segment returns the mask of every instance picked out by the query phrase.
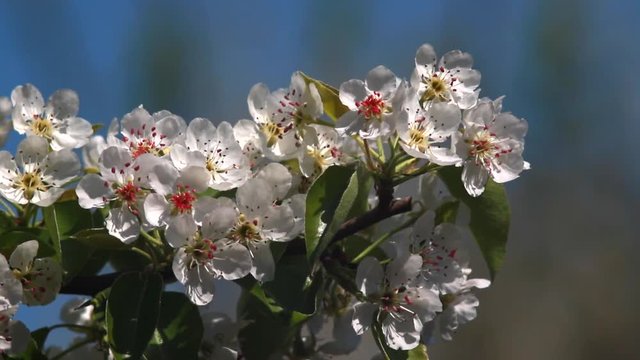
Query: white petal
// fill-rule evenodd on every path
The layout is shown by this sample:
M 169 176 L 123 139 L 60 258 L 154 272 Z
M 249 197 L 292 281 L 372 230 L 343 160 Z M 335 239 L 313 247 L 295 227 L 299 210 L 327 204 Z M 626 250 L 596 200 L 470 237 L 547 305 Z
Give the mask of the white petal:
M 212 261 L 213 268 L 226 280 L 236 280 L 244 277 L 250 273 L 252 268 L 252 260 L 249 251 L 246 247 L 235 242 L 227 242 L 225 245 L 225 240 L 216 242 L 217 250 Z
M 202 220 L 202 234 L 205 238 L 212 239 L 218 239 L 227 235 L 237 220 L 238 214 L 233 204 L 227 204 L 223 205 L 218 203 Z
M 176 181 L 180 175 L 178 171 L 170 162 L 166 161 L 162 161 L 153 167 L 152 171 L 148 175 L 149 180 L 149 184 L 153 190 L 162 195 L 168 195 L 174 192 Z
M 43 175 L 47 181 L 54 186 L 60 187 L 79 174 L 81 166 L 80 161 L 75 153 L 69 150 L 59 150 L 49 154 L 46 160 L 46 166 Z
M 187 186 L 197 192 L 201 192 L 207 189 L 210 177 L 210 176 L 206 169 L 202 167 L 196 166 L 189 166 L 181 171 L 180 175 L 176 181 L 176 184 L 179 185 Z
M 358 267 L 355 282 L 357 287 L 364 295 L 368 296 L 378 294 L 381 288 L 384 275 L 382 267 L 377 259 L 373 257 L 367 257 L 361 261 Z
M 367 88 L 371 91 L 380 93 L 381 97 L 384 99 L 389 99 L 393 94 L 400 84 L 400 80 L 396 77 L 394 73 L 384 66 L 380 65 L 371 70 L 368 74 L 365 83 Z
M 397 319 L 392 316 L 387 316 L 382 323 L 382 331 L 385 337 L 385 340 L 388 346 L 393 349 L 408 350 L 412 349 L 419 345 L 420 335 L 422 328 L 422 324 L 419 319 L 409 316 L 403 319 Z
M 275 195 L 272 191 L 272 187 L 265 180 L 259 179 L 251 179 L 238 189 L 236 195 L 236 201 L 240 212 L 244 213 L 251 217 L 255 215 L 260 215 L 267 211 L 268 207 L 272 205 L 275 199 Z
M 110 182 L 123 183 L 125 169 L 129 172 L 128 168 L 132 166 L 133 160 L 128 150 L 126 149 L 114 146 L 110 146 L 102 152 L 99 162 L 100 164 L 100 172 L 104 179 Z
M 286 236 L 294 228 L 294 221 L 293 212 L 289 206 L 285 205 L 279 206 L 270 206 L 263 212 L 262 219 L 262 231 L 267 238 L 273 241 L 287 241 L 292 239 Z
M 444 54 L 441 61 L 442 66 L 448 69 L 453 69 L 458 67 L 463 68 L 471 68 L 473 65 L 473 60 L 472 56 L 468 53 L 457 50 L 453 50 Z
M 215 291 L 215 277 L 200 266 L 196 266 L 187 272 L 187 280 L 185 284 L 187 295 L 194 304 L 200 306 L 210 303 L 213 299 Z
M 432 65 L 436 65 L 437 59 L 436 52 L 430 44 L 424 44 L 419 47 L 416 53 L 415 62 L 417 66 Z
M 24 291 L 24 299 L 26 304 L 31 305 L 45 305 L 51 303 L 56 297 L 60 290 L 62 279 L 62 267 L 52 258 L 41 258 L 34 261 L 33 267 L 30 272 L 31 276 L 30 291 Z
M 273 279 L 275 272 L 275 264 L 268 242 L 261 241 L 250 245 L 250 249 L 252 257 L 252 264 L 251 273 L 255 279 L 262 283 L 267 282 Z
M 370 303 L 356 303 L 353 307 L 353 311 L 352 326 L 357 335 L 361 335 L 369 329 L 374 320 L 374 313 L 378 310 L 378 306 Z
M 354 102 L 363 100 L 367 97 L 368 93 L 365 86 L 365 83 L 360 80 L 354 79 L 348 81 L 341 84 L 339 91 L 339 97 L 342 103 L 350 109 L 352 110 L 356 110 L 358 108 Z
M 84 146 L 89 140 L 93 133 L 93 129 L 90 122 L 80 117 L 74 117 L 66 119 L 66 127 L 60 131 L 53 132 L 53 140 L 51 144 L 53 150 L 59 150 L 65 148 L 69 149 Z
M 406 255 L 395 259 L 387 265 L 386 274 L 390 288 L 397 288 L 409 286 L 410 284 L 414 283 L 421 270 L 423 262 L 421 256 L 417 255 L 406 254 Z
M 27 84 L 18 86 L 12 91 L 11 98 L 14 107 L 12 117 L 13 125 L 19 134 L 24 134 L 28 127 L 28 123 L 25 121 L 31 121 L 35 115 L 42 115 L 44 108 L 44 100 L 41 94 L 37 88 L 31 84 Z
M 197 226 L 191 214 L 182 214 L 169 218 L 167 221 L 168 226 L 165 232 L 165 236 L 167 241 L 172 247 L 177 248 L 185 245 L 197 232 Z
M 113 198 L 114 194 L 108 182 L 96 174 L 88 174 L 81 179 L 76 188 L 76 193 L 78 197 L 78 201 L 80 206 L 86 209 L 101 208 L 107 204 L 109 200 Z
M 216 213 L 221 212 L 220 217 L 227 217 L 226 213 L 229 212 L 237 213 L 234 201 L 225 197 L 213 198 L 206 196 L 199 198 L 194 204 L 194 218 L 198 224 L 202 224 L 205 222 L 205 218 L 211 213 Z M 225 227 L 216 227 L 214 228 L 222 230 Z M 223 220 L 221 224 L 227 224 Z M 233 215 L 234 219 L 238 215 Z
M 26 166 L 39 166 L 47 155 L 48 154 L 49 146 L 48 142 L 43 138 L 36 136 L 29 136 L 19 143 L 16 155 L 16 161 L 18 165 L 23 168 Z
M 526 134 L 528 129 L 528 125 L 525 119 L 520 119 L 509 113 L 501 113 L 496 115 L 489 129 L 499 137 L 505 137 L 517 139 L 522 139 Z
M 35 257 L 37 253 L 39 245 L 37 240 L 29 240 L 18 245 L 11 255 L 9 261 L 10 266 L 15 269 L 18 269 L 22 272 L 27 272 L 30 268 Z
M 467 161 L 465 163 L 462 175 L 462 179 L 464 186 L 466 190 L 471 196 L 476 197 L 482 194 L 484 190 L 489 174 L 487 170 L 484 167 L 476 165 L 474 161 Z
M 260 170 L 260 172 L 254 178 L 266 180 L 272 187 L 272 190 L 278 200 L 281 200 L 285 198 L 292 184 L 292 178 L 291 174 L 286 167 L 278 163 L 270 163 Z
M 148 195 L 144 201 L 144 214 L 147 221 L 153 226 L 159 226 L 164 225 L 166 219 L 169 215 L 170 211 L 169 205 L 165 197 L 159 194 L 153 193 Z
M 136 240 L 140 233 L 140 224 L 138 218 L 125 208 L 111 208 L 105 222 L 109 234 L 119 239 L 124 243 L 129 244 Z
M 207 118 L 194 118 L 189 124 L 186 133 L 186 137 L 185 144 L 189 150 L 201 150 L 206 149 L 207 145 L 216 135 L 216 128 Z

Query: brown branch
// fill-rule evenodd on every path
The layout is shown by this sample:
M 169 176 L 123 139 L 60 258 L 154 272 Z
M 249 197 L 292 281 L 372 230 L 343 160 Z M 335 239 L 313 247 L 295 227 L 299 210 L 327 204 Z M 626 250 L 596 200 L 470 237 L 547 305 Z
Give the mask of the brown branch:
M 77 276 L 71 279 L 70 281 L 63 285 L 60 291 L 61 294 L 70 294 L 94 296 L 106 288 L 111 287 L 117 278 L 121 275 L 129 271 L 125 271 L 123 272 L 116 272 L 102 275 L 84 276 Z M 160 272 L 165 283 L 175 282 L 176 278 L 170 268 L 168 268 Z
M 381 221 L 393 216 L 410 211 L 412 206 L 412 197 L 403 197 L 405 198 L 394 199 L 390 200 L 386 205 L 381 200 L 377 207 L 359 216 L 347 220 L 340 228 L 332 238 L 331 243 L 334 243 L 358 232 Z

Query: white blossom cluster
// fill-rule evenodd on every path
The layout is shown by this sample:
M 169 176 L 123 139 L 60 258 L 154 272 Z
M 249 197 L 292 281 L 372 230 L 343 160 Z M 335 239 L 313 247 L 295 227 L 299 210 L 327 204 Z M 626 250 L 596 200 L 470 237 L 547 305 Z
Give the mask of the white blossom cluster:
M 19 143 L 16 153 L 0 151 L 0 195 L 16 205 L 52 206 L 74 181 L 79 206 L 106 214 L 104 226 L 109 234 L 127 244 L 150 237 L 173 248 L 172 270 L 193 303 L 204 306 L 213 300 L 215 279 L 236 280 L 250 275 L 262 284 L 273 280 L 276 266 L 269 244 L 290 241 L 304 234 L 305 194 L 310 184 L 330 166 L 371 161 L 371 154 L 381 154 L 390 146 L 397 145 L 412 164 L 463 167 L 461 180 L 469 196 L 481 196 L 489 179 L 501 183 L 515 179 L 530 165 L 522 159 L 527 122 L 502 111 L 502 100 L 479 99 L 480 73 L 473 68 L 470 54 L 452 50 L 439 59 L 427 43 L 417 50 L 414 72 L 406 82 L 381 65 L 370 71 L 365 80 L 348 80 L 339 87 L 338 98 L 347 111 L 334 123 L 327 119 L 318 87 L 296 71 L 288 88 L 271 91 L 262 83 L 251 88 L 247 101 L 251 120 L 215 124 L 204 117 L 188 121 L 166 110 L 151 113 L 141 106 L 111 123 L 106 137 L 95 135 L 90 122 L 78 117 L 79 97 L 71 90 L 57 90 L 46 103 L 37 88 L 29 84 L 16 87 L 10 100 L 0 99 L 0 122 L 10 118 L 14 129 L 27 137 Z M 355 347 L 339 341 L 353 342 L 377 321 L 388 347 L 409 350 L 432 337 L 435 331 L 447 340 L 463 324 L 475 318 L 478 300 L 470 290 L 489 286 L 489 280 L 468 278 L 471 270 L 460 242 L 462 231 L 456 224 L 435 224 L 433 211 L 449 199 L 446 188 L 433 174 L 421 177 L 421 210 L 407 236 L 399 237 L 387 251 L 390 261 L 382 265 L 379 258 L 366 257 L 359 262 L 355 282 L 359 292 L 353 295 L 354 301 L 334 319 L 336 339 L 324 348 L 330 354 L 351 352 Z M 18 246 L 8 262 L 0 255 L 0 352 L 23 345 L 14 340 L 27 330 L 12 318 L 19 304 L 47 304 L 54 299 L 60 288 L 62 273 L 59 263 L 50 258 L 36 258 L 38 242 L 33 239 Z M 212 343 L 202 351 L 224 358 L 235 358 L 236 352 L 227 340 Z M 216 327 L 228 320 L 213 315 L 205 321 Z M 81 177 L 82 164 L 73 149 L 81 149 L 85 172 Z

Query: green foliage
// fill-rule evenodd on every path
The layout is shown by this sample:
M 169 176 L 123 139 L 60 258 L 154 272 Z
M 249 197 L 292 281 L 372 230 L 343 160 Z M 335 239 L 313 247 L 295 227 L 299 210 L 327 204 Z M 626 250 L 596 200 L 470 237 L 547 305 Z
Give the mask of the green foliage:
M 110 345 L 116 352 L 130 355 L 134 360 L 141 357 L 153 335 L 158 319 L 160 311 L 160 302 L 163 284 L 161 276 L 157 273 L 134 273 L 122 274 L 114 283 L 108 297 L 106 311 L 107 334 Z
M 327 169 L 311 186 L 307 195 L 306 202 L 305 227 L 305 237 L 308 260 L 312 263 L 319 258 L 320 254 L 325 250 L 332 238 L 347 219 L 358 197 L 359 192 L 369 192 L 368 188 L 360 187 L 358 173 L 354 166 L 343 167 L 339 166 L 332 166 Z
M 510 213 L 508 199 L 503 185 L 495 183 L 491 179 L 487 182 L 485 190 L 479 197 L 471 197 L 465 190 L 461 181 L 462 168 L 450 167 L 444 167 L 439 170 L 439 176 L 444 181 L 452 195 L 464 203 L 471 210 L 469 227 L 477 242 L 487 263 L 492 278 L 494 278 L 501 266 L 505 255 L 510 221 Z
M 305 74 L 301 73 L 307 84 L 314 84 L 316 87 L 321 97 L 323 105 L 324 111 L 331 119 L 335 121 L 346 112 L 348 111 L 347 106 L 343 105 L 339 98 L 339 90 L 319 80 L 312 78 Z
M 84 229 L 91 228 L 93 225 L 92 215 L 90 211 L 80 207 L 77 201 L 69 195 L 65 197 L 63 194 L 62 200 L 55 203 L 50 206 L 43 209 L 43 214 L 46 228 L 49 232 L 52 244 L 55 250 L 55 257 L 60 261 L 62 256 L 61 242 L 76 233 Z
M 147 349 L 145 356 L 150 359 L 196 359 L 202 338 L 203 332 L 203 326 L 197 306 L 190 302 L 184 294 L 175 292 L 163 292 L 161 300 L 160 314 L 158 318 L 157 329 L 154 336 L 155 340 Z
M 317 293 L 322 283 L 322 276 L 319 271 L 311 280 L 310 275 L 310 267 L 305 256 L 301 254 L 290 255 L 285 254 L 277 264 L 275 275 L 273 280 L 264 284 L 263 287 L 266 293 L 282 306 L 287 309 L 305 314 L 313 314 L 316 309 L 316 303 Z

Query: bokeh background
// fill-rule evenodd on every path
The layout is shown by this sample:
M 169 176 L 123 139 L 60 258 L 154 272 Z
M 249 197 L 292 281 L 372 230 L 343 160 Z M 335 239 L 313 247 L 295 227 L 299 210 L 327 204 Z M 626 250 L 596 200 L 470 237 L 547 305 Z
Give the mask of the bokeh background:
M 433 344 L 429 348 L 432 359 L 638 359 L 640 318 L 640 226 L 640 164 L 637 153 L 640 130 L 640 1 L 591 0 L 401 1 L 161 1 L 21 1 L 0 1 L 0 94 L 8 96 L 15 86 L 31 81 L 47 96 L 58 88 L 73 88 L 81 95 L 80 116 L 104 124 L 141 104 L 153 112 L 165 108 L 188 119 L 198 116 L 233 122 L 249 116 L 245 99 L 252 84 L 265 81 L 272 88 L 287 86 L 291 72 L 299 69 L 335 85 L 352 78 L 363 78 L 369 69 L 382 63 L 402 77 L 409 77 L 417 47 L 428 41 L 441 53 L 458 48 L 474 54 L 476 68 L 482 72 L 482 95 L 492 97 L 507 94 L 505 107 L 530 122 L 525 158 L 532 162 L 532 170 L 508 186 L 513 222 L 505 265 L 492 287 L 480 293 L 479 318 L 461 330 L 453 342 Z M 65 296 L 51 307 L 20 310 L 19 317 L 32 329 L 52 323 Z M 237 288 L 220 285 L 215 307 L 232 313 Z M 368 340 L 355 358 L 368 359 L 375 348 Z M 51 343 L 65 343 L 70 335 L 59 332 L 51 336 Z M 13 150 L 19 138 L 14 133 L 5 147 Z

